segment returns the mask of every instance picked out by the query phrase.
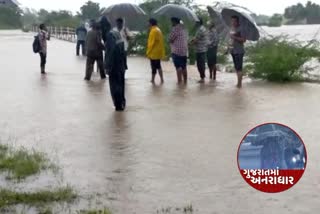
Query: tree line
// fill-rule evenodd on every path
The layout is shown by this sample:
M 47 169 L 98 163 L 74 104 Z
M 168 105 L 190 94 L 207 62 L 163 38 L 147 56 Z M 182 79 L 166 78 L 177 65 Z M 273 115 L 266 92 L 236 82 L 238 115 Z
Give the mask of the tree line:
M 45 23 L 52 26 L 75 27 L 79 25 L 83 21 L 93 19 L 97 19 L 105 8 L 101 7 L 100 4 L 92 1 L 88 1 L 82 6 L 76 14 L 66 10 L 53 11 L 49 11 L 45 9 L 42 9 L 38 11 L 29 8 L 24 9 L 0 6 L 0 29 L 11 29 L 21 28 L 29 29 L 33 24 Z M 280 26 L 283 24 L 320 24 L 320 5 L 319 5 L 310 1 L 304 5 L 300 3 L 286 8 L 283 14 L 275 14 L 271 17 L 264 15 L 260 15 L 252 14 L 258 25 Z M 194 0 L 146 0 L 139 5 L 149 16 L 156 9 L 163 5 L 171 3 L 175 4 L 184 5 L 189 7 L 196 11 L 197 14 L 204 18 L 205 21 L 209 19 L 209 15 L 205 9 L 194 4 Z M 137 20 L 133 25 L 139 26 L 138 28 L 142 29 L 146 27 L 145 23 L 141 22 L 141 20 Z
M 253 14 L 254 19 L 255 18 L 258 25 L 280 26 L 283 24 L 287 25 L 304 24 L 320 24 L 320 5 L 317 4 L 310 1 L 309 1 L 304 5 L 300 3 L 290 6 L 285 9 L 284 14 L 274 14 L 274 15 L 270 17 L 263 15 L 259 15 Z
M 99 3 L 88 1 L 82 6 L 76 14 L 74 14 L 70 11 L 64 10 L 53 11 L 49 11 L 45 9 L 40 9 L 39 11 L 29 8 L 23 9 L 16 7 L 8 7 L 0 6 L 0 29 L 18 29 L 16 28 L 30 29 L 34 25 L 42 23 L 53 26 L 70 27 L 74 27 L 78 26 L 81 22 L 86 20 L 95 19 L 99 17 L 105 8 L 101 7 Z

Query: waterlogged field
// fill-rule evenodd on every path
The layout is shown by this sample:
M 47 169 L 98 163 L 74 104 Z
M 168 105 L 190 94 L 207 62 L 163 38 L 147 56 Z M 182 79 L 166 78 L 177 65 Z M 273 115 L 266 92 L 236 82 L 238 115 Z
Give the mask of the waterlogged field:
M 1 144 L 0 151 L 2 164 L 0 168 L 0 201 L 1 213 L 88 213 L 113 213 L 117 214 L 152 213 L 238 214 L 253 213 L 281 213 L 286 214 L 317 213 L 319 207 L 318 180 L 320 143 L 318 145 L 320 121 L 319 104 L 320 85 L 305 83 L 276 84 L 245 78 L 243 90 L 235 89 L 235 74 L 218 72 L 218 82 L 207 81 L 204 85 L 197 85 L 198 75 L 194 67 L 189 67 L 189 84 L 185 87 L 178 87 L 175 82 L 176 78 L 172 63 L 164 63 L 165 77 L 165 84 L 153 86 L 149 84 L 150 73 L 149 62 L 142 58 L 130 58 L 126 84 L 128 108 L 124 113 L 115 113 L 111 101 L 108 81 L 99 81 L 99 76 L 95 74 L 92 83 L 83 82 L 85 59 L 76 57 L 74 44 L 53 39 L 49 44 L 48 67 L 48 75 L 40 77 L 39 57 L 31 52 L 32 34 L 24 34 L 15 31 L 0 32 L 0 99 L 0 128 Z M 245 183 L 237 169 L 237 152 L 239 143 L 248 130 L 258 124 L 273 121 L 287 124 L 298 132 L 306 144 L 308 155 L 308 163 L 306 173 L 294 188 L 280 194 L 263 194 L 254 190 Z M 13 167 L 22 161 L 28 168 Z M 297 31 L 293 27 L 287 27 L 293 36 Z M 313 27 L 307 26 L 311 35 L 317 30 Z M 282 28 L 269 29 L 279 32 Z

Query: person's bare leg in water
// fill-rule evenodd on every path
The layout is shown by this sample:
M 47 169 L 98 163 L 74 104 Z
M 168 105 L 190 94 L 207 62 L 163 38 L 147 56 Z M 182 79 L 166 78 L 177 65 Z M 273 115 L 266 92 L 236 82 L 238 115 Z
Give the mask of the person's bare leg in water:
M 158 68 L 158 72 L 161 80 L 161 84 L 165 83 L 164 82 L 163 73 L 163 71 L 161 67 L 159 70 Z
M 180 68 L 177 68 L 176 72 L 177 72 L 178 85 L 179 84 L 183 83 L 182 82 L 182 71 L 184 71 Z

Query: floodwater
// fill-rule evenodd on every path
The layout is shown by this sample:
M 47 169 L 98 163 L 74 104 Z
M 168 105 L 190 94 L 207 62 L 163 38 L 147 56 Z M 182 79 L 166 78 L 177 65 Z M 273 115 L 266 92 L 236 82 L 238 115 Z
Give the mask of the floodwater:
M 320 40 L 320 25 L 294 25 L 290 26 L 272 27 L 263 27 L 262 29 L 268 34 L 276 36 L 282 35 L 286 35 L 290 37 L 288 38 L 296 39 L 301 41 Z
M 202 86 L 196 83 L 198 76 L 194 68 L 190 67 L 190 81 L 187 87 L 178 87 L 175 83 L 175 73 L 171 64 L 164 64 L 165 82 L 164 86 L 153 86 L 149 83 L 150 73 L 149 62 L 142 58 L 130 58 L 127 76 L 127 99 L 128 109 L 122 113 L 114 112 L 109 91 L 108 81 L 100 81 L 96 73 L 90 83 L 83 81 L 85 60 L 75 56 L 75 44 L 54 40 L 49 42 L 48 67 L 48 75 L 40 77 L 39 64 L 39 56 L 32 53 L 32 35 L 13 31 L 0 33 L 0 99 L 0 132 L 3 143 L 10 135 L 14 138 L 11 142 L 48 153 L 51 158 L 61 166 L 61 178 L 55 179 L 43 174 L 39 179 L 29 179 L 23 184 L 5 184 L 23 190 L 50 187 L 61 184 L 68 184 L 74 187 L 83 197 L 73 208 L 84 208 L 89 206 L 108 207 L 117 214 L 140 214 L 155 213 L 163 208 L 172 207 L 181 208 L 192 203 L 194 213 L 205 214 L 236 214 L 259 213 L 303 214 L 317 213 L 319 209 L 320 171 L 320 145 L 317 141 L 320 137 L 320 85 L 303 83 L 281 85 L 246 79 L 242 91 L 235 88 L 235 74 L 219 73 L 217 82 L 208 82 Z M 281 194 L 267 194 L 261 193 L 248 186 L 239 173 L 237 165 L 237 150 L 242 137 L 253 127 L 264 122 L 277 122 L 286 124 L 296 130 L 304 140 L 308 154 L 308 162 L 305 174 L 295 187 Z M 97 198 L 90 202 L 92 194 Z

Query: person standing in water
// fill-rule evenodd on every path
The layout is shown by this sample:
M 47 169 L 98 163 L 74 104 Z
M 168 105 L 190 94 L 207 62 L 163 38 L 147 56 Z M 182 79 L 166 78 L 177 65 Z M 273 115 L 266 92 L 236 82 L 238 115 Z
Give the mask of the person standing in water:
M 86 52 L 85 49 L 86 44 L 85 43 L 87 34 L 87 30 L 84 25 L 85 24 L 81 24 L 81 26 L 79 26 L 76 30 L 77 41 L 76 48 L 76 55 L 79 56 L 80 48 L 80 46 L 82 50 L 82 54 L 84 57 Z
M 41 63 L 40 61 L 41 74 L 46 74 L 45 67 L 46 67 L 47 55 L 47 40 L 51 39 L 50 38 L 49 34 L 48 34 L 46 26 L 44 24 L 40 24 L 39 29 L 38 37 L 39 37 L 40 50 L 39 51 L 40 59 Z
M 203 24 L 203 20 L 202 19 L 198 19 L 200 20 L 196 23 L 196 29 L 197 29 L 195 37 L 189 42 L 195 46 L 196 58 L 197 66 L 200 76 L 200 80 L 197 82 L 202 83 L 204 83 L 205 79 L 206 61 L 208 46 L 208 34 L 207 30 Z
M 217 56 L 219 40 L 219 37 L 215 27 L 215 25 L 214 23 L 210 23 L 209 27 L 208 36 L 209 41 L 207 55 L 207 61 L 210 73 L 210 79 L 216 80 L 216 76 L 217 68 L 216 66 L 217 62 Z
M 245 52 L 244 48 L 244 44 L 246 41 L 245 34 L 243 30 L 240 25 L 240 20 L 238 16 L 232 16 L 231 23 L 232 21 L 232 28 L 230 33 L 231 43 L 231 47 L 229 47 L 230 53 L 231 53 L 234 65 L 237 75 L 237 87 L 240 88 L 242 87 L 243 69 L 243 60 Z
M 124 43 L 119 32 L 114 30 L 112 30 L 107 33 L 105 46 L 106 50 L 106 58 L 105 62 L 106 70 L 108 70 L 110 91 L 115 108 L 116 111 L 124 111 L 126 107 L 125 90 L 125 84 L 126 56 L 125 52 Z
M 111 29 L 111 25 L 106 16 L 102 16 L 100 20 L 100 24 L 101 28 L 102 39 L 104 43 L 105 44 L 106 44 L 107 38 L 107 36 Z M 107 56 L 107 52 L 105 51 L 104 61 L 105 59 L 106 61 L 108 57 Z M 108 74 L 108 72 L 109 71 L 105 70 L 105 73 Z
M 102 42 L 101 33 L 100 34 L 98 23 L 92 23 L 92 28 L 88 33 L 86 40 L 87 48 L 86 52 L 87 50 L 86 56 L 87 54 L 86 69 L 85 80 L 90 81 L 94 66 L 95 61 L 97 61 L 98 66 L 101 78 L 101 79 L 105 79 L 106 77 L 103 61 L 103 52 L 104 46 Z
M 124 27 L 124 20 L 122 18 L 118 18 L 116 21 L 116 27 L 113 28 L 113 31 L 116 31 L 120 33 L 121 38 L 124 43 L 125 56 L 125 66 L 126 70 L 128 69 L 127 62 L 127 53 L 129 45 L 129 42 L 131 38 L 131 34 L 129 30 L 125 25 Z
M 169 36 L 169 40 L 171 48 L 172 58 L 177 74 L 178 84 L 182 84 L 182 80 L 186 85 L 188 79 L 187 72 L 187 66 L 188 44 L 188 35 L 179 18 L 173 17 L 171 19 L 172 24 L 172 28 L 171 32 Z
M 165 57 L 165 53 L 164 40 L 163 35 L 160 29 L 157 25 L 157 20 L 153 18 L 149 20 L 150 29 L 149 34 L 147 47 L 147 51 L 146 56 L 150 59 L 152 74 L 151 83 L 155 84 L 155 77 L 158 71 L 161 80 L 161 84 L 163 84 L 164 83 L 163 72 L 161 65 L 161 60 Z

